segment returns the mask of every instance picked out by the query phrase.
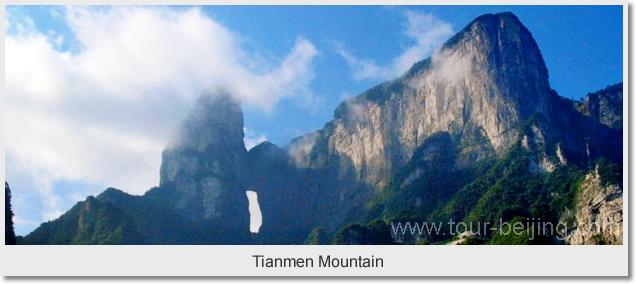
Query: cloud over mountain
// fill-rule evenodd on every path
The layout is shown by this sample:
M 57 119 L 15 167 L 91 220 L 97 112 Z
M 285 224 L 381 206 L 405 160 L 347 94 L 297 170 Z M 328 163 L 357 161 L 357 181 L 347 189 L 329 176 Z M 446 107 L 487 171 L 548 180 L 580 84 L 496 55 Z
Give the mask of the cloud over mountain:
M 64 206 L 59 200 L 60 195 L 70 195 L 55 190 L 54 182 L 78 182 L 95 185 L 93 194 L 107 186 L 114 186 L 138 195 L 157 183 L 161 153 L 171 131 L 183 118 L 199 94 L 209 88 L 221 86 L 240 98 L 244 105 L 271 111 L 280 100 L 286 98 L 305 102 L 315 97 L 307 85 L 313 80 L 312 60 L 319 52 L 312 43 L 299 37 L 288 54 L 278 59 L 248 52 L 243 48 L 244 38 L 220 24 L 197 8 L 137 7 L 65 7 L 51 12 L 58 13 L 68 33 L 38 30 L 29 17 L 9 9 L 5 18 L 5 118 L 7 169 L 6 176 L 13 179 L 12 186 L 25 192 L 15 196 L 18 211 L 28 198 L 44 201 L 33 208 L 43 208 L 40 221 L 57 217 Z M 17 212 L 22 216 L 32 215 L 36 212 Z
M 404 13 L 406 21 L 403 34 L 412 40 L 413 44 L 405 48 L 402 53 L 393 59 L 390 65 L 386 66 L 378 65 L 373 59 L 362 59 L 357 57 L 340 44 L 337 48 L 337 52 L 345 59 L 352 70 L 354 79 L 358 80 L 373 79 L 392 79 L 400 76 L 405 72 L 416 62 L 431 55 L 439 47 L 453 34 L 452 26 L 448 23 L 439 19 L 432 14 L 428 14 L 407 10 Z

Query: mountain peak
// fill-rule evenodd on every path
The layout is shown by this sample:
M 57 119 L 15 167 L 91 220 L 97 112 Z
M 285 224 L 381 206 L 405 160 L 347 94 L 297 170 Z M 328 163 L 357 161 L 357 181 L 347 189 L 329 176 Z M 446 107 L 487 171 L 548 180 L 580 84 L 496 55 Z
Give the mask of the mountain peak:
M 272 161 L 284 162 L 286 160 L 287 156 L 285 151 L 276 145 L 268 141 L 264 141 L 251 149 L 248 153 L 249 160 L 256 161 L 259 163 L 265 161 L 265 160 Z
M 244 147 L 243 140 L 243 115 L 240 101 L 225 90 L 218 89 L 216 90 L 204 93 L 199 97 L 180 129 L 170 148 L 176 148 L 189 149 L 199 151 L 203 151 L 208 147 L 212 145 L 223 147 Z
M 469 165 L 478 160 L 501 155 L 513 146 L 518 139 L 519 125 L 537 113 L 551 122 L 552 105 L 555 97 L 549 86 L 548 73 L 538 46 L 530 33 L 514 14 L 508 12 L 480 16 L 455 35 L 433 56 L 417 63 L 402 77 L 381 84 L 339 105 L 334 114 L 334 120 L 326 126 L 315 143 L 321 147 L 323 155 L 317 150 L 298 152 L 302 155 L 291 155 L 307 167 L 312 168 L 339 166 L 340 175 L 346 176 L 370 189 L 351 193 L 347 200 L 365 200 L 377 190 L 391 183 L 385 177 L 404 167 L 418 147 L 432 135 L 440 132 L 449 134 L 457 142 L 455 146 L 463 150 L 457 158 L 457 166 Z
M 522 119 L 526 119 L 535 112 L 545 112 L 550 97 L 549 74 L 540 50 L 530 31 L 521 23 L 517 16 L 510 12 L 482 15 L 471 22 L 463 29 L 445 43 L 443 48 L 433 58 L 433 64 L 442 65 L 447 61 L 451 69 L 473 65 L 475 68 L 462 68 L 465 72 L 461 74 L 457 71 L 445 72 L 460 76 L 473 76 L 466 73 L 473 74 L 487 72 L 489 78 L 498 86 L 497 92 L 511 99 L 518 109 L 518 113 Z
M 467 37 L 471 37 L 474 38 L 475 33 L 480 32 L 484 35 L 489 36 L 496 36 L 498 32 L 501 32 L 507 30 L 514 30 L 514 32 L 520 31 L 524 33 L 530 33 L 520 21 L 516 15 L 511 12 L 501 12 L 503 13 L 491 14 L 485 14 L 476 18 L 463 29 L 454 36 L 449 39 L 444 45 L 443 48 L 452 48 L 463 39 Z
M 284 154 L 284 151 L 278 146 L 269 141 L 264 141 L 257 145 L 252 148 L 248 151 L 249 155 L 253 155 L 260 156 L 264 155 L 267 153 L 276 153 L 276 155 L 279 155 Z
M 115 188 L 109 187 L 103 192 L 97 196 L 96 195 L 96 199 L 101 200 L 122 200 L 123 198 L 130 197 L 130 195 L 126 193 L 121 190 Z
M 536 105 L 537 100 L 543 100 L 542 96 L 550 91 L 548 71 L 539 48 L 530 31 L 524 26 L 516 15 L 510 12 L 503 12 L 495 14 L 486 14 L 476 18 L 446 42 L 439 51 L 431 57 L 416 63 L 401 79 L 415 79 L 430 71 L 438 71 L 446 81 L 464 80 L 468 77 L 481 73 L 494 80 L 493 84 L 497 84 L 507 88 L 501 92 L 509 95 L 522 106 Z M 370 90 L 369 93 L 378 92 L 382 94 L 374 96 L 379 97 L 387 93 L 397 92 L 401 90 L 380 90 L 379 86 Z M 522 116 L 526 118 L 533 113 L 536 110 L 522 110 Z M 400 80 L 389 82 L 391 86 L 401 86 Z M 536 94 L 529 97 L 518 96 L 523 93 Z M 539 102 L 542 108 L 544 102 Z M 524 91 L 530 88 L 534 90 Z M 537 94 L 542 94 L 539 98 Z
M 521 23 L 517 16 L 514 13 L 507 11 L 506 12 L 502 12 L 493 14 L 485 14 L 478 17 L 474 19 L 471 23 L 472 24 L 477 23 L 475 22 L 496 21 L 502 21 L 500 22 L 506 21 L 515 22 L 513 23 L 521 24 Z
M 242 227 L 247 219 L 242 217 L 248 212 L 239 205 L 247 202 L 243 185 L 240 181 L 239 171 L 243 167 L 247 153 L 243 140 L 244 136 L 243 128 L 244 124 L 240 101 L 224 90 L 218 89 L 214 91 L 202 94 L 189 113 L 178 134 L 177 143 L 163 151 L 160 173 L 160 187 L 171 192 L 173 197 L 170 201 L 173 208 L 181 212 L 186 218 L 197 221 L 214 219 L 222 223 L 234 223 Z

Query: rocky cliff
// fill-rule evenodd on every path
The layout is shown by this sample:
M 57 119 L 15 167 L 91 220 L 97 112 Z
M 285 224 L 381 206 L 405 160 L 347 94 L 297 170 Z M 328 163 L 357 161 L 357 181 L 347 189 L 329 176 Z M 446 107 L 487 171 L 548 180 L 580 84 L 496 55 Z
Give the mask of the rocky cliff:
M 201 95 L 176 135 L 174 142 L 163 153 L 160 177 L 160 190 L 171 197 L 161 199 L 176 210 L 193 221 L 214 220 L 223 226 L 239 228 L 243 227 L 248 228 L 247 200 L 245 196 L 246 186 L 242 175 L 245 169 L 247 153 L 243 140 L 243 117 L 240 102 L 224 91 L 219 90 Z
M 443 49 L 430 58 L 418 63 L 401 78 L 385 83 L 341 104 L 336 111 L 334 120 L 328 124 L 321 134 L 327 141 L 329 155 L 339 156 L 356 169 L 356 177 L 372 185 L 383 185 L 383 177 L 392 174 L 392 169 L 403 165 L 425 138 L 436 132 L 449 132 L 462 145 L 465 164 L 479 158 L 504 152 L 516 141 L 518 134 L 518 125 L 537 112 L 547 117 L 554 94 L 549 90 L 548 73 L 536 43 L 529 32 L 512 13 L 480 16 L 447 42 Z M 316 159 L 315 163 L 320 164 L 322 160 Z
M 613 244 L 619 245 L 623 243 L 623 193 L 622 188 L 619 184 L 615 184 L 604 182 L 599 173 L 598 166 L 594 171 L 587 174 L 584 181 L 581 185 L 579 194 L 575 205 L 572 211 L 567 211 L 563 218 L 571 218 L 572 220 L 566 240 L 569 244 L 578 245 Z
M 604 89 L 587 95 L 584 101 L 580 102 L 575 102 L 575 106 L 578 111 L 600 123 L 616 129 L 622 129 L 623 111 L 623 83 L 612 85 Z

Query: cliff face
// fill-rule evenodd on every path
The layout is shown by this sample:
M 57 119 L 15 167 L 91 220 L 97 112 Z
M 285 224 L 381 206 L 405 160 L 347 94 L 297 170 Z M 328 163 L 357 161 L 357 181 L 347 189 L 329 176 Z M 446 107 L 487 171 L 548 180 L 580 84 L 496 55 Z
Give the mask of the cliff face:
M 585 245 L 608 244 L 620 245 L 623 244 L 623 192 L 621 187 L 616 184 L 604 184 L 598 172 L 598 168 L 594 171 L 587 174 L 584 181 L 581 186 L 579 195 L 575 206 L 572 211 L 566 213 L 566 215 L 574 220 L 572 228 L 568 228 L 569 232 L 566 238 L 567 242 L 574 245 Z
M 623 200 L 622 189 L 617 185 L 603 185 L 597 173 L 588 173 L 584 182 L 581 186 L 581 192 L 573 213 L 575 221 L 573 229 L 566 239 L 571 244 L 622 244 L 623 216 Z
M 408 161 L 416 148 L 435 132 L 448 132 L 460 151 L 456 167 L 467 166 L 478 160 L 502 154 L 518 140 L 522 124 L 534 114 L 544 119 L 540 130 L 549 142 L 563 136 L 559 127 L 553 120 L 560 120 L 555 102 L 560 99 L 549 87 L 547 70 L 537 45 L 530 33 L 512 13 L 480 16 L 447 42 L 443 48 L 431 58 L 415 64 L 404 76 L 371 89 L 357 97 L 345 101 L 335 111 L 334 120 L 328 123 L 323 130 L 292 142 L 290 149 L 304 149 L 294 153 L 292 163 L 301 168 L 330 169 L 339 180 L 349 181 L 338 187 L 335 203 L 362 204 L 377 192 L 391 183 L 391 179 Z M 557 155 L 553 150 L 549 155 Z

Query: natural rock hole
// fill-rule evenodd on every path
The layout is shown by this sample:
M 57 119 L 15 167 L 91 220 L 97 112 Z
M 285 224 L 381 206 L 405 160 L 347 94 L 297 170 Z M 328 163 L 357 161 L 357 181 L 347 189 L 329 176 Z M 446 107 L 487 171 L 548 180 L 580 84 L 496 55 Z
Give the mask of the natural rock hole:
M 254 233 L 258 233 L 262 224 L 262 215 L 258 201 L 258 196 L 256 192 L 247 190 L 246 195 L 248 199 L 249 204 L 248 208 L 250 216 L 250 232 Z

